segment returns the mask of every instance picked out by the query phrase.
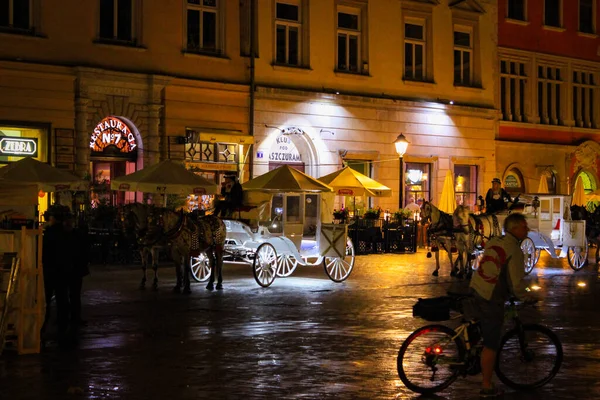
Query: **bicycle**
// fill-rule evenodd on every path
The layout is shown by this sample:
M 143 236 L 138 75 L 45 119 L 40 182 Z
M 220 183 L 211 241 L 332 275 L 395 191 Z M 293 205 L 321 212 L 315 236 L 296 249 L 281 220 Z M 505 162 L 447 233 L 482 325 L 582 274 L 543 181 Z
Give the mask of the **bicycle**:
M 476 375 L 480 373 L 480 356 L 483 346 L 480 342 L 480 332 L 479 321 L 465 320 L 458 306 L 459 315 L 451 319 L 462 318 L 462 323 L 455 330 L 440 324 L 424 326 L 416 330 L 404 341 L 398 353 L 397 368 L 400 379 L 412 391 L 423 394 L 432 394 L 443 390 L 452 384 L 459 376 Z M 514 327 L 503 335 L 497 355 L 495 370 L 500 380 L 509 387 L 519 390 L 530 390 L 538 388 L 549 382 L 559 371 L 563 358 L 562 345 L 557 335 L 548 328 L 538 324 L 523 324 L 518 315 L 518 309 L 524 308 L 524 303 L 518 304 L 514 299 L 509 302 L 504 318 L 513 321 Z M 461 299 L 445 297 L 448 309 L 452 300 L 460 303 Z M 434 312 L 433 320 L 440 321 L 440 312 Z M 441 314 L 449 314 L 449 310 L 444 310 Z

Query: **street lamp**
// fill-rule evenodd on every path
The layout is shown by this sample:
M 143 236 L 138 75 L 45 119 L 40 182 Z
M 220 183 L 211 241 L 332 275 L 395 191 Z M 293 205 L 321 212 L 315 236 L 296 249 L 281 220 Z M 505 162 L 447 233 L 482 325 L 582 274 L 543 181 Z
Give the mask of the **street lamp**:
M 403 208 L 403 157 L 407 150 L 409 143 L 406 139 L 404 135 L 401 133 L 394 142 L 397 154 L 399 155 L 399 161 L 400 165 L 399 174 L 399 208 Z

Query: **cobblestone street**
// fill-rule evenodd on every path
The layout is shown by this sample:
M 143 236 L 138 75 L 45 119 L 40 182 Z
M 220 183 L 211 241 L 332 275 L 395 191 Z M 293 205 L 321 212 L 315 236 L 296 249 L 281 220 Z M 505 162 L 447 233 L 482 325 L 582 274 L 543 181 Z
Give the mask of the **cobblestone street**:
M 194 284 L 190 297 L 172 293 L 175 271 L 165 266 L 160 269 L 159 291 L 139 291 L 138 286 L 141 272 L 137 266 L 94 266 L 84 285 L 84 316 L 90 323 L 83 331 L 79 347 L 69 351 L 50 349 L 40 355 L 20 356 L 3 355 L 0 359 L 0 399 L 7 399 L 191 399 L 410 399 L 418 397 L 403 386 L 396 373 L 396 358 L 399 347 L 408 334 L 427 322 L 412 316 L 412 306 L 417 298 L 443 295 L 455 280 L 449 276 L 445 259 L 439 278 L 431 277 L 434 261 L 421 250 L 415 255 L 373 255 L 357 257 L 354 272 L 345 283 L 332 283 L 320 267 L 301 267 L 289 278 L 278 278 L 271 287 L 264 289 L 255 283 L 250 266 L 226 265 L 224 269 L 224 291 L 209 292 L 200 284 Z M 542 298 L 536 318 L 556 331 L 563 343 L 565 356 L 561 371 L 553 381 L 541 390 L 531 393 L 507 392 L 504 399 L 600 399 L 600 320 L 598 316 L 600 289 L 597 267 L 591 265 L 574 274 L 565 259 L 553 260 L 544 253 L 537 267 L 527 279 L 540 285 Z M 478 399 L 479 376 L 458 380 L 436 399 Z

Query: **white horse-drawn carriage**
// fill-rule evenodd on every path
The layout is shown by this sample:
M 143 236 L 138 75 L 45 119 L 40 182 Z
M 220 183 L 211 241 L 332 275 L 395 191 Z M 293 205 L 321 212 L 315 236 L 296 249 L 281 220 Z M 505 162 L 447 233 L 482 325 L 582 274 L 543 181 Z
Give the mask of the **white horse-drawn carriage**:
M 333 193 L 277 193 L 245 192 L 245 204 L 251 204 L 235 212 L 233 216 L 239 219 L 225 219 L 227 233 L 224 251 L 224 262 L 251 265 L 256 282 L 263 287 L 269 287 L 277 277 L 288 277 L 300 266 L 316 266 L 323 265 L 326 273 L 332 281 L 341 282 L 348 278 L 353 268 L 355 260 L 355 251 L 351 240 L 348 236 L 348 228 L 346 224 L 331 224 Z M 191 259 L 191 270 L 193 278 L 201 283 L 209 279 L 211 267 L 205 255 L 201 254 Z
M 522 242 L 521 247 L 525 256 L 525 271 L 528 275 L 537 263 L 543 249 L 553 258 L 567 258 L 572 269 L 578 271 L 586 264 L 588 255 L 588 244 L 586 236 L 586 220 L 572 220 L 569 209 L 572 197 L 563 195 L 537 195 L 539 203 L 535 208 L 531 203 L 527 204 L 523 212 L 527 219 L 530 230 L 527 238 Z

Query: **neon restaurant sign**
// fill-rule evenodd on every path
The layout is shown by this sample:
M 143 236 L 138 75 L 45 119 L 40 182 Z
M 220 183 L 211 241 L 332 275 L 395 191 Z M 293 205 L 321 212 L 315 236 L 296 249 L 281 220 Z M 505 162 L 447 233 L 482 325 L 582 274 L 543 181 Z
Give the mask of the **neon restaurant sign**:
M 117 118 L 113 117 L 106 117 L 95 128 L 91 137 L 90 144 L 90 148 L 95 152 L 103 152 L 108 146 L 114 146 L 122 153 L 132 153 L 137 147 L 135 136 L 128 126 L 124 122 Z
M 11 156 L 30 156 L 37 157 L 38 148 L 37 143 L 37 138 L 11 137 L 2 137 L 0 140 L 0 155 Z

